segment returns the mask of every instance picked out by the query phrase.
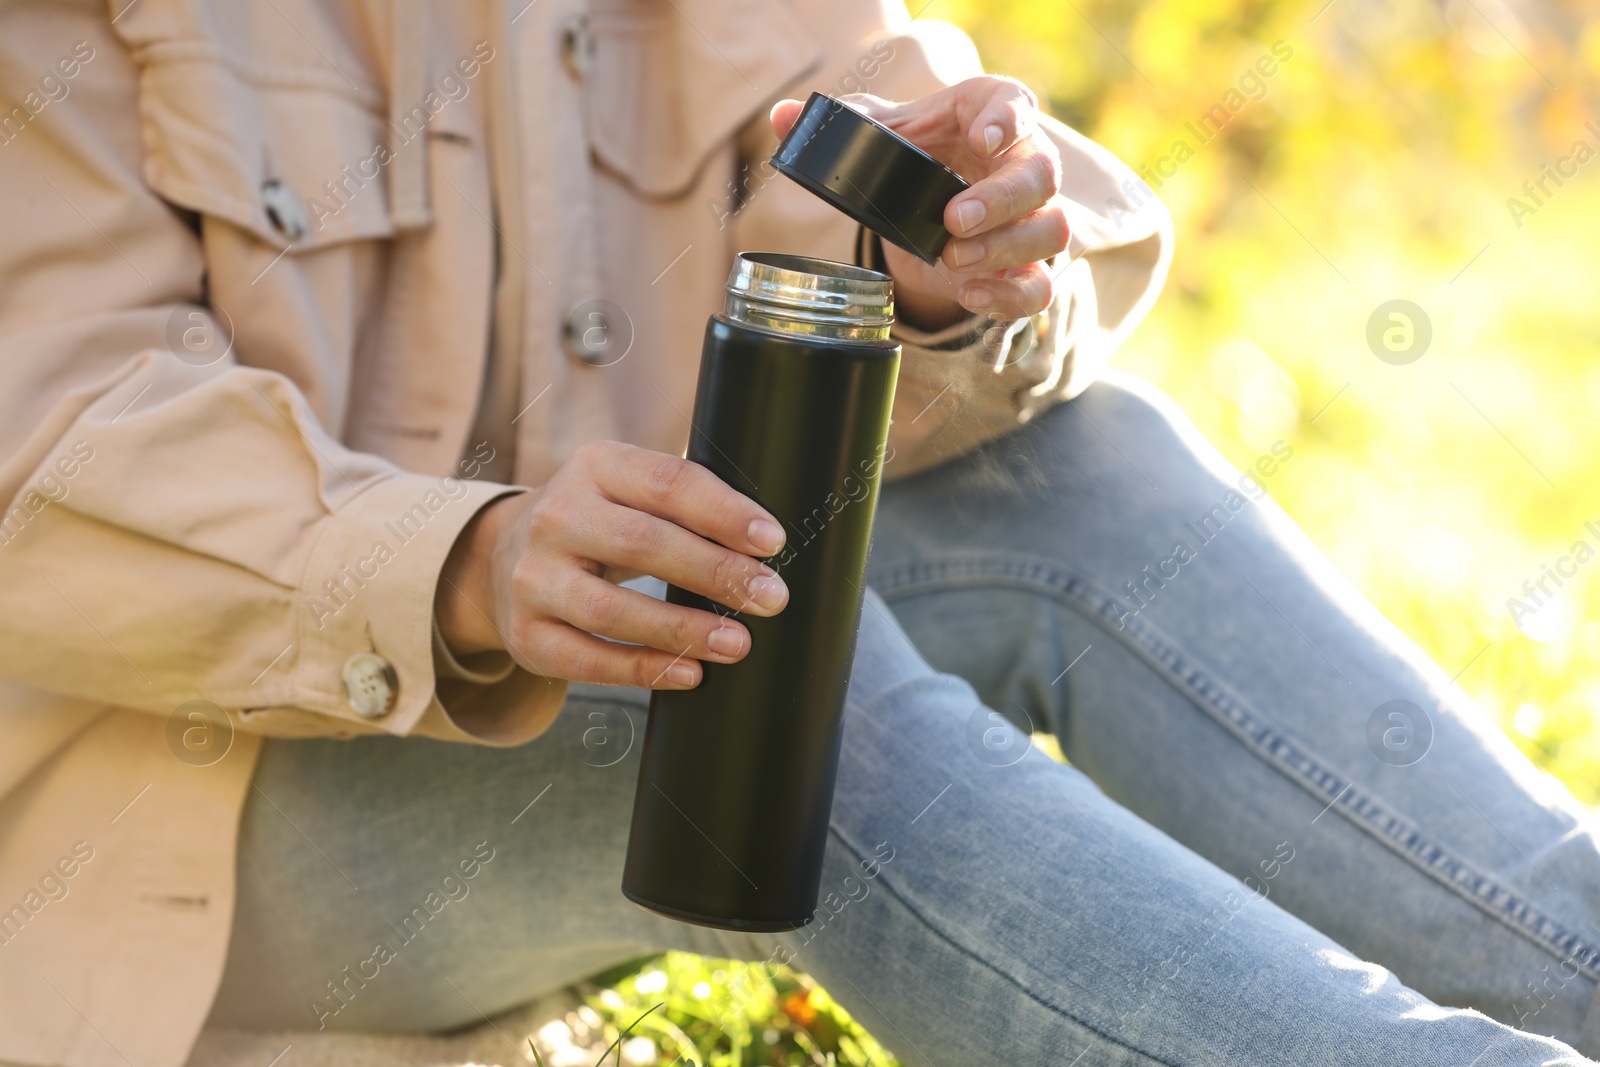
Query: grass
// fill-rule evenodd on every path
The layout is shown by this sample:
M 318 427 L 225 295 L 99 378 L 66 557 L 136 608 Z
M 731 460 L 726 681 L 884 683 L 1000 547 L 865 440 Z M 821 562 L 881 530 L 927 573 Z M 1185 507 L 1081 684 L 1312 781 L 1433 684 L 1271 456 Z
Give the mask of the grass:
M 790 968 L 671 952 L 619 967 L 578 987 L 587 1007 L 549 1034 L 545 1055 L 533 1052 L 540 1067 L 576 1067 L 576 1063 L 597 1063 L 613 1053 L 618 1067 L 644 1067 L 649 1064 L 691 1064 L 704 1067 L 896 1067 L 899 1063 L 811 978 Z M 574 1033 L 586 1048 L 604 1043 L 605 1052 L 595 1061 L 567 1037 Z

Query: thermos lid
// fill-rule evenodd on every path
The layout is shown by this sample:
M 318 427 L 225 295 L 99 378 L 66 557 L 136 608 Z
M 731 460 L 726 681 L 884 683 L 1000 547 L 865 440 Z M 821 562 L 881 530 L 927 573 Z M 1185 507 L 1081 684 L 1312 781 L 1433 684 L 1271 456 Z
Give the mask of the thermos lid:
M 944 210 L 953 197 L 970 186 L 963 178 L 896 133 L 842 101 L 814 92 L 770 161 L 779 171 L 883 238 L 933 265 L 951 236 L 943 224 Z

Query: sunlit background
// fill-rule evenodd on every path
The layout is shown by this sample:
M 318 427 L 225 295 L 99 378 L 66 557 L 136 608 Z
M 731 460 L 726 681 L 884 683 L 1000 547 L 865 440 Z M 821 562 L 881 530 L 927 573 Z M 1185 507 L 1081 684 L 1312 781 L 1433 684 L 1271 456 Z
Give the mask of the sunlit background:
M 1231 460 L 1245 467 L 1281 436 L 1297 451 L 1267 488 L 1351 580 L 1450 674 L 1531 756 L 1589 804 L 1600 802 L 1600 358 L 1600 68 L 1600 21 L 1593 3 L 1504 4 L 1501 0 L 1260 2 L 1219 0 L 981 2 L 937 0 L 925 14 L 961 24 L 976 40 L 990 70 L 1020 77 L 1048 98 L 1051 110 L 1140 169 L 1151 167 L 1178 229 L 1176 266 L 1162 299 L 1117 362 L 1163 386 Z M 1377 348 L 1405 365 L 1380 360 L 1366 338 L 1373 311 L 1397 298 L 1420 306 L 1433 332 L 1423 354 Z M 1214 106 L 1243 103 L 1220 133 L 1202 145 L 1192 131 Z M 1273 47 L 1293 56 L 1228 99 Z M 1200 146 L 1179 166 L 1171 153 L 1177 140 Z
M 1164 297 L 1116 362 L 1164 387 L 1235 464 L 1246 467 L 1281 437 L 1296 450 L 1267 488 L 1361 591 L 1444 668 L 1533 759 L 1589 804 L 1600 803 L 1600 281 L 1600 25 L 1593 0 L 1514 5 L 1497 0 L 1295 0 L 933 0 L 923 15 L 959 24 L 974 37 L 989 69 L 1026 80 L 1057 115 L 1154 177 L 1177 225 L 1177 258 Z M 737 965 L 676 955 L 613 979 L 593 1002 L 607 1019 L 629 1022 L 650 1004 L 700 1052 L 645 1022 L 666 1063 L 682 1052 L 706 1063 L 889 1063 L 824 993 L 789 973 L 732 1012 L 724 990 Z M 1381 317 L 1375 346 L 1367 339 L 1374 312 L 1395 299 L 1420 307 L 1433 335 L 1422 349 L 1422 320 Z M 1221 131 L 1202 143 L 1195 130 L 1216 106 L 1229 113 Z M 1193 153 L 1179 162 L 1172 148 L 1182 140 Z

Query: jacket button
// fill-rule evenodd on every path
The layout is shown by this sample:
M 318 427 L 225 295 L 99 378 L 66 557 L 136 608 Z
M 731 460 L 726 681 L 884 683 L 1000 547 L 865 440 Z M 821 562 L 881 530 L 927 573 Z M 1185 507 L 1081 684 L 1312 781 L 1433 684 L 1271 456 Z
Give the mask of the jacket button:
M 396 671 L 384 658 L 370 651 L 353 654 L 344 664 L 342 675 L 349 706 L 357 713 L 366 718 L 376 718 L 389 711 L 397 696 L 398 680 Z
M 611 348 L 612 336 L 610 317 L 604 308 L 596 306 L 597 302 L 586 302 L 572 309 L 565 322 L 563 330 L 563 341 L 567 352 L 572 358 L 592 366 L 603 365 Z
M 573 359 L 593 367 L 606 367 L 619 362 L 629 353 L 634 337 L 632 320 L 620 306 L 605 300 L 590 300 L 579 304 L 570 311 L 563 325 L 563 345 Z
M 582 80 L 591 68 L 594 50 L 594 41 L 587 16 L 575 15 L 563 20 L 560 31 L 560 44 L 562 64 L 574 80 Z
M 291 242 L 301 237 L 306 231 L 309 221 L 305 208 L 299 197 L 292 190 L 275 179 L 268 179 L 263 184 L 261 190 L 264 210 L 270 223 L 280 235 Z

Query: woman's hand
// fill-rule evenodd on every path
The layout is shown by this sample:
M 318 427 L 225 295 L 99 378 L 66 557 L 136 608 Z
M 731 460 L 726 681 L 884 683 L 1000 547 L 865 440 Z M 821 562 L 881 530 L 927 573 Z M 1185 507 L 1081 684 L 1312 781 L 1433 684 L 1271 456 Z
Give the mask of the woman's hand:
M 970 79 L 905 104 L 894 104 L 864 93 L 845 97 L 846 101 L 923 149 L 972 183 L 972 187 L 952 200 L 945 213 L 945 226 L 953 235 L 936 268 L 884 241 L 900 316 L 921 329 L 935 330 L 958 321 L 966 311 L 1009 319 L 1038 314 L 1054 300 L 1054 281 L 1046 261 L 1065 252 L 1070 234 L 1063 202 L 1058 195 L 1062 167 L 1056 146 L 1038 127 L 1041 116 L 1036 96 L 1020 82 L 1000 77 L 987 76 Z M 803 104 L 786 99 L 775 106 L 770 117 L 780 139 L 793 126 Z
M 697 463 L 616 442 L 594 442 L 581 447 L 543 488 L 492 502 L 462 531 L 442 571 L 434 610 L 447 645 L 459 654 L 505 648 L 522 667 L 542 675 L 575 681 L 669 689 L 691 689 L 701 681 L 700 660 L 731 664 L 749 652 L 750 634 L 739 622 L 709 612 L 667 604 L 606 579 L 607 570 L 649 574 L 737 610 L 761 616 L 775 615 L 787 604 L 788 591 L 776 572 L 755 557 L 771 557 L 783 547 L 784 532 L 772 516 Z

